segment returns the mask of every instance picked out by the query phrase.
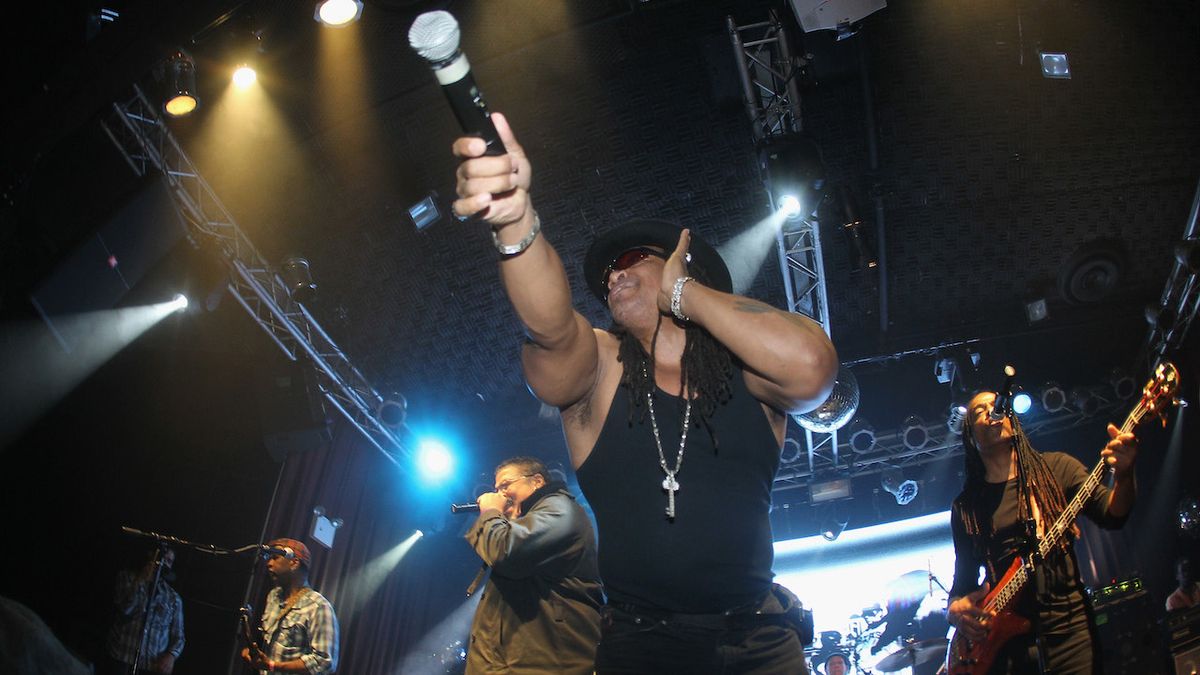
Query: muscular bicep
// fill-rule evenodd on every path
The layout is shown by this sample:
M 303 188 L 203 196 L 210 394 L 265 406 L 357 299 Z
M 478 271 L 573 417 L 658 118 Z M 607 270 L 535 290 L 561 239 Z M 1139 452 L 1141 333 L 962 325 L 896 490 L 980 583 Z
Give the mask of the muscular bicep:
M 790 414 L 798 414 L 812 410 L 825 401 L 832 389 L 832 379 L 823 372 L 816 372 L 805 375 L 797 374 L 796 378 L 783 384 L 777 383 L 748 369 L 745 372 L 745 381 L 748 391 L 757 399 L 775 409 Z
M 561 408 L 569 406 L 581 400 L 594 388 L 598 374 L 599 356 L 596 332 L 579 312 L 573 312 L 574 327 L 554 342 L 527 342 L 522 351 L 522 362 L 525 378 L 531 390 L 543 402 Z

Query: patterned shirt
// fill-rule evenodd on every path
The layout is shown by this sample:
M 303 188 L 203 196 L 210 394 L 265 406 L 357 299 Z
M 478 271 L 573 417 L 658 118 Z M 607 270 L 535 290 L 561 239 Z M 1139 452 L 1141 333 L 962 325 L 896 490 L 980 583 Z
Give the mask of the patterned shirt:
M 338 630 L 336 617 L 329 601 L 310 587 L 304 586 L 291 609 L 286 608 L 285 597 L 279 587 L 273 588 L 268 595 L 264 607 L 261 624 L 264 651 L 270 660 L 277 662 L 302 659 L 311 674 L 330 673 L 336 670 L 338 658 Z
M 148 581 L 139 580 L 133 571 L 122 571 L 118 576 L 114 594 L 116 613 L 108 635 L 107 645 L 110 656 L 121 662 L 131 664 L 135 660 L 142 637 L 143 618 L 150 585 Z M 139 668 L 146 669 L 163 654 L 168 652 L 177 658 L 185 648 L 182 601 L 178 593 L 165 581 L 160 581 L 151 609 L 148 621 L 149 629 Z

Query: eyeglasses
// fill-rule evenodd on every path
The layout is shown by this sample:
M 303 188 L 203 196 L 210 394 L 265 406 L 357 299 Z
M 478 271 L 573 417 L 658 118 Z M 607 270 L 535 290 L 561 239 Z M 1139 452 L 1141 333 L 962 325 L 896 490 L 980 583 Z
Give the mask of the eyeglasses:
M 537 474 L 526 474 L 516 478 L 510 479 L 505 481 L 500 484 L 495 486 L 496 493 L 503 493 L 513 484 L 523 479 L 531 477 Z
M 668 257 L 666 253 L 647 247 L 638 246 L 624 251 L 615 257 L 606 268 L 604 272 L 602 282 L 607 287 L 610 275 L 614 272 L 628 269 L 652 256 L 666 260 Z

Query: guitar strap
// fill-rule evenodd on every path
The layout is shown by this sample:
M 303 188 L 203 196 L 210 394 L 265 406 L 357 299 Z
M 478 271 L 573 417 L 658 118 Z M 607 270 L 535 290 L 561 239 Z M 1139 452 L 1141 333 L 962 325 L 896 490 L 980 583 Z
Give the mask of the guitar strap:
M 271 632 L 270 639 L 266 641 L 265 647 L 268 652 L 277 639 L 281 630 L 284 618 L 294 609 L 300 598 L 308 593 L 310 587 L 306 586 L 292 598 L 287 602 L 283 610 L 276 619 L 274 628 Z

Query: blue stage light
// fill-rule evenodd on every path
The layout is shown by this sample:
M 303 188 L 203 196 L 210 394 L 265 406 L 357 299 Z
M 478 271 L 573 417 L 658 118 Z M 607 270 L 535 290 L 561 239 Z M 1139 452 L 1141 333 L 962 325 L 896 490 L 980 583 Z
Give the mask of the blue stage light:
M 417 461 L 421 477 L 426 483 L 439 483 L 451 475 L 454 463 L 451 451 L 442 441 L 431 438 L 419 440 L 418 447 Z
M 1013 397 L 1013 410 L 1016 414 L 1021 415 L 1025 414 L 1031 409 L 1032 403 L 1032 398 L 1028 393 L 1020 392 Z

